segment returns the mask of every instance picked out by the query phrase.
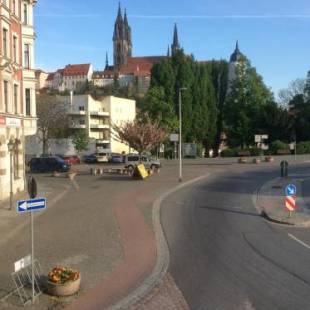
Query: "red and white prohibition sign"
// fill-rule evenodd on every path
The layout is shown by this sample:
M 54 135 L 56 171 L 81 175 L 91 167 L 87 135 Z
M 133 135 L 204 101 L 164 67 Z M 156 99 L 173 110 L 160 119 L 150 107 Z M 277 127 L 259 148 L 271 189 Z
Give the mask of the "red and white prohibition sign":
M 286 196 L 285 201 L 285 206 L 287 209 L 287 210 L 291 212 L 296 210 L 297 206 L 296 205 L 296 201 L 297 197 L 295 196 Z

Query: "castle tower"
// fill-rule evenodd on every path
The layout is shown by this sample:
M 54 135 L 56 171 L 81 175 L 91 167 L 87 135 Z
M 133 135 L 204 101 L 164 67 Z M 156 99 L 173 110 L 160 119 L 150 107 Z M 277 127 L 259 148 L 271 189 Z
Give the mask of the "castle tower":
M 238 39 L 236 42 L 236 46 L 234 51 L 230 58 L 229 67 L 229 75 L 228 73 L 229 85 L 236 77 L 236 68 L 241 59 L 242 59 L 243 55 L 240 51 L 239 46 Z
M 174 27 L 173 44 L 171 46 L 171 54 L 174 55 L 176 51 L 180 50 L 180 46 L 178 36 L 177 24 L 175 23 Z
M 114 60 L 114 66 L 116 71 L 123 65 L 127 64 L 128 57 L 131 57 L 132 53 L 131 28 L 128 23 L 127 15 L 125 11 L 124 18 L 123 18 L 120 4 L 119 3 L 118 14 L 115 22 L 113 38 Z

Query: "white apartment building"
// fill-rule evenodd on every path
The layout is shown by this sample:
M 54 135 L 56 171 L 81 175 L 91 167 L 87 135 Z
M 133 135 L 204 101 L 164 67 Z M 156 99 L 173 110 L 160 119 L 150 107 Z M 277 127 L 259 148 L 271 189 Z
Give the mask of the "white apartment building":
M 136 114 L 136 102 L 133 100 L 125 99 L 112 96 L 108 96 L 101 100 L 95 100 L 89 95 L 77 95 L 70 97 L 65 97 L 68 105 L 68 113 L 70 116 L 70 129 L 82 129 L 86 130 L 87 134 L 90 139 L 95 139 L 96 143 L 97 152 L 112 153 L 129 153 L 129 146 L 118 141 L 113 133 L 112 124 L 121 125 L 122 123 L 135 120 Z
M 0 0 L 0 107 L 0 201 L 8 198 L 10 194 L 10 181 L 12 178 L 12 191 L 15 193 L 24 189 L 25 173 L 24 148 L 25 148 L 25 136 L 36 134 L 36 123 L 35 87 L 36 81 L 35 77 L 34 48 L 34 43 L 35 35 L 33 25 L 33 10 L 36 0 Z

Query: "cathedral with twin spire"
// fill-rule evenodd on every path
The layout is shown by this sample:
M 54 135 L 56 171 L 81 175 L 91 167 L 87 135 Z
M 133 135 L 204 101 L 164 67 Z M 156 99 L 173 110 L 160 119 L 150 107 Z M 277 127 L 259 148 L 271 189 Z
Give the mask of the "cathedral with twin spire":
M 106 54 L 106 65 L 103 72 L 98 71 L 94 72 L 94 79 L 97 76 L 103 78 L 106 82 L 106 84 L 113 80 L 117 80 L 121 87 L 135 88 L 133 91 L 141 95 L 145 94 L 149 88 L 151 76 L 151 70 L 154 64 L 170 56 L 170 48 L 169 46 L 167 55 L 163 56 L 149 56 L 133 57 L 133 49 L 132 32 L 128 20 L 126 9 L 123 14 L 120 3 L 119 6 L 116 19 L 114 26 L 113 39 L 113 65 L 109 65 L 108 56 Z M 174 29 L 173 40 L 171 47 L 171 52 L 172 54 L 180 48 L 177 26 L 175 23 Z
M 142 95 L 146 93 L 150 85 L 151 77 L 151 70 L 153 65 L 172 55 L 177 51 L 181 49 L 178 34 L 177 24 L 174 25 L 173 38 L 172 44 L 168 48 L 167 56 L 152 56 L 132 57 L 133 51 L 132 31 L 128 21 L 126 10 L 125 9 L 123 14 L 120 2 L 114 26 L 113 39 L 113 65 L 109 65 L 108 54 L 106 56 L 106 63 L 104 71 L 98 71 L 94 72 L 93 79 L 100 78 L 103 86 L 110 84 L 117 80 L 120 86 L 131 88 L 133 92 L 139 95 Z M 229 74 L 231 79 L 233 79 L 236 65 L 242 55 L 237 42 L 235 50 L 230 59 Z

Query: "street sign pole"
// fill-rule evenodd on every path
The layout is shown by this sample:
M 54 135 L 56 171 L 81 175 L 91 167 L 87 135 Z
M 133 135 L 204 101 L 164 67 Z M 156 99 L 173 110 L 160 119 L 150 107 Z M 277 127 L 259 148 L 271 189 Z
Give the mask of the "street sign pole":
M 32 304 L 34 304 L 35 295 L 34 286 L 34 221 L 33 212 L 30 212 L 31 230 L 31 267 L 32 273 L 31 277 L 32 287 Z
M 34 219 L 33 212 L 30 212 L 30 225 L 31 229 L 30 233 L 31 237 L 31 268 L 32 272 L 31 276 L 32 294 L 32 304 L 34 304 L 35 297 L 34 278 Z M 37 184 L 35 179 L 31 176 L 30 176 L 28 180 L 28 192 L 30 199 L 34 199 L 37 195 Z

